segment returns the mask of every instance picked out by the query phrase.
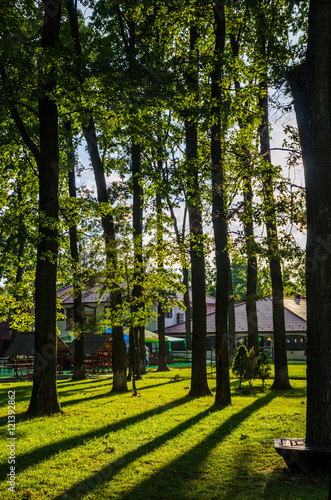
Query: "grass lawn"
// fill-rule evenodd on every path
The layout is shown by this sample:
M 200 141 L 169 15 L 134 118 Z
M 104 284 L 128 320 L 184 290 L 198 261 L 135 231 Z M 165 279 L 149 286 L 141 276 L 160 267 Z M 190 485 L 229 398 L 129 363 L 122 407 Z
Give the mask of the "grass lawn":
M 232 406 L 222 409 L 213 407 L 215 379 L 208 379 L 213 396 L 196 399 L 187 397 L 190 384 L 190 368 L 174 368 L 163 375 L 150 370 L 137 384 L 139 393 L 136 398 L 130 393 L 111 395 L 111 377 L 88 379 L 82 382 L 59 381 L 58 385 L 63 414 L 29 420 L 24 417 L 29 401 L 32 384 L 28 382 L 5 383 L 3 378 L 0 387 L 1 409 L 0 420 L 2 445 L 0 449 L 0 499 L 21 498 L 62 500 L 79 499 L 165 500 L 178 499 L 244 499 L 327 499 L 328 475 L 307 476 L 289 471 L 272 446 L 275 437 L 303 437 L 305 433 L 305 408 L 306 396 L 305 365 L 289 365 L 293 389 L 284 393 L 270 390 L 271 380 L 263 393 L 260 389 L 260 381 L 254 381 L 254 393 L 244 395 L 238 392 L 238 381 L 231 378 L 232 394 Z M 9 493 L 7 479 L 9 450 L 7 446 L 8 428 L 7 398 L 9 390 L 15 390 L 16 402 L 16 493 Z

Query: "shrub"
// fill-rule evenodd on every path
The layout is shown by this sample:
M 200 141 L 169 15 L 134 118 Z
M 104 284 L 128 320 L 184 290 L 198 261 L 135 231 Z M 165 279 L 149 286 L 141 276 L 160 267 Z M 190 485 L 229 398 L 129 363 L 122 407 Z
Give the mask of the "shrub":
M 232 371 L 235 376 L 239 378 L 239 389 L 241 389 L 241 386 L 242 380 L 245 376 L 247 371 L 249 368 L 249 357 L 247 349 L 244 345 L 241 345 L 238 349 L 236 354 L 233 360 L 232 369 Z
M 257 369 L 257 355 L 255 352 L 254 347 L 253 347 L 249 350 L 248 355 L 248 365 L 247 370 L 244 377 L 246 379 L 249 381 L 249 385 L 252 386 L 252 382 L 254 378 L 255 380 Z
M 264 352 L 262 352 L 259 357 L 257 361 L 256 371 L 256 375 L 262 380 L 262 388 L 264 388 L 265 382 L 266 379 L 270 377 L 271 373 L 271 369 L 270 362 L 268 355 Z

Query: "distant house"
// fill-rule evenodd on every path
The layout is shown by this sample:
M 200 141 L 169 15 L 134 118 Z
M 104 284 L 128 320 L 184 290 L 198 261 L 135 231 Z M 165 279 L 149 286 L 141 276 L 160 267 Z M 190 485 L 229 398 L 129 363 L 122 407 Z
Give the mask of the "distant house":
M 110 307 L 109 292 L 100 293 L 100 285 L 95 285 L 84 291 L 82 295 L 82 311 L 84 322 L 92 324 L 97 317 L 103 315 L 107 307 Z M 70 285 L 56 292 L 59 300 L 60 298 L 65 318 L 57 322 L 61 338 L 68 338 L 69 334 L 73 331 L 74 321 L 73 315 L 74 311 L 73 285 Z M 174 305 L 169 311 L 165 313 L 165 326 L 168 327 L 185 322 L 185 310 L 179 305 Z M 158 306 L 154 305 L 151 311 L 151 321 L 146 325 L 146 329 L 152 331 L 158 331 L 158 325 L 156 311 Z M 216 298 L 206 295 L 206 301 L 207 313 L 211 313 L 215 311 Z M 184 302 L 183 294 L 176 293 L 176 302 Z M 192 308 L 192 299 L 190 290 L 189 295 Z
M 306 298 L 300 298 L 300 299 L 284 298 L 285 314 L 285 324 L 287 344 L 287 353 L 288 359 L 305 359 L 306 347 Z M 272 305 L 272 299 L 268 297 L 257 301 L 257 312 L 260 347 L 273 347 L 273 328 Z M 248 328 L 247 324 L 246 307 L 245 303 L 241 303 L 234 306 L 235 314 L 235 332 L 237 343 L 247 343 Z M 212 346 L 215 346 L 215 311 L 206 316 L 207 332 L 207 349 L 210 350 Z M 165 333 L 168 335 L 185 338 L 185 322 L 167 327 Z M 173 349 L 180 349 L 181 346 L 177 345 Z

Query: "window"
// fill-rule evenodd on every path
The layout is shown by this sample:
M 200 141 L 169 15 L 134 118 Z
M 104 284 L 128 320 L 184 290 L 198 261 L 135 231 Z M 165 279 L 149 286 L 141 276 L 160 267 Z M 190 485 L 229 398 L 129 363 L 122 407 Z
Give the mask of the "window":
M 286 340 L 287 346 L 287 350 L 291 351 L 304 350 L 306 349 L 306 338 L 303 336 L 295 335 L 287 336 Z
M 183 323 L 185 319 L 184 317 L 184 313 L 179 313 L 181 312 L 177 313 L 177 324 L 182 323 Z
M 88 306 L 82 306 L 83 323 L 88 325 L 93 323 L 95 321 L 96 315 L 96 307 Z M 73 330 L 74 328 L 74 308 L 72 307 L 68 309 L 66 309 L 66 330 Z
M 165 318 L 170 318 L 174 317 L 172 315 L 172 309 L 169 311 L 165 312 Z

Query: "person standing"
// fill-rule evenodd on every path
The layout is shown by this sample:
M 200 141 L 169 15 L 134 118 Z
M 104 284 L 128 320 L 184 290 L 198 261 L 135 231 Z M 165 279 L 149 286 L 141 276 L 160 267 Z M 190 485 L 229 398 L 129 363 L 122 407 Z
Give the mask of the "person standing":
M 145 347 L 145 362 L 146 366 L 149 366 L 149 361 L 150 351 L 148 347 L 147 346 L 146 344 Z

